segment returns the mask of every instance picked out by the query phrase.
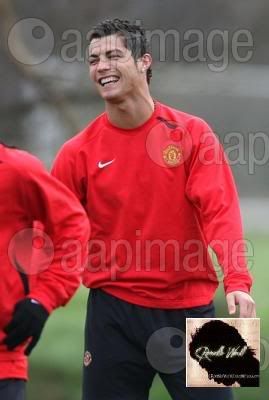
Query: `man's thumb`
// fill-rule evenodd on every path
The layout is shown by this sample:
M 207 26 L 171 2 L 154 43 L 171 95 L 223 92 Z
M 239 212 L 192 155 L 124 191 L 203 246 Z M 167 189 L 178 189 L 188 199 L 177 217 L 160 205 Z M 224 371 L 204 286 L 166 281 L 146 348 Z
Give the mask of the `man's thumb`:
M 227 295 L 227 300 L 228 310 L 229 314 L 234 314 L 236 311 L 235 299 L 234 295 Z

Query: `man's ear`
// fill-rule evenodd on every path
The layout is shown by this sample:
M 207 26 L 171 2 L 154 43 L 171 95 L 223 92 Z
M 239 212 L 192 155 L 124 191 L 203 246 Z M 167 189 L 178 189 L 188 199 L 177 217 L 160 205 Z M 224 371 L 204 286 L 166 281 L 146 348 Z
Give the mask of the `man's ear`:
M 152 58 L 150 54 L 149 53 L 145 53 L 144 55 L 137 60 L 138 68 L 141 73 L 142 73 L 146 72 L 149 67 L 151 66 L 152 62 Z

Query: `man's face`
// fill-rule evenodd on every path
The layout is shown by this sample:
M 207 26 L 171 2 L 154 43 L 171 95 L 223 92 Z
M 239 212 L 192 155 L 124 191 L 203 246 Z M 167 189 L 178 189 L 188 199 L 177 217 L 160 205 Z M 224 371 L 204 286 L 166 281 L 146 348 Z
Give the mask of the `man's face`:
M 124 40 L 121 36 L 116 34 L 92 40 L 89 47 L 89 71 L 91 80 L 94 82 L 101 97 L 106 101 L 121 101 L 125 99 L 130 95 L 142 89 L 145 84 L 145 76 L 140 72 L 142 67 L 142 59 L 135 61 L 130 51 L 125 47 Z

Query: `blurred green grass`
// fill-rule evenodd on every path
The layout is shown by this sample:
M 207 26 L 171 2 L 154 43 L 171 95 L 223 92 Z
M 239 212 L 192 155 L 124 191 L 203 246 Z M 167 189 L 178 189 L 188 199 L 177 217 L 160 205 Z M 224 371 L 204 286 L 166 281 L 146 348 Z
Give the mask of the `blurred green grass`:
M 30 368 L 30 379 L 27 390 L 27 400 L 48 400 L 79 400 L 81 396 L 81 380 L 83 353 L 83 334 L 88 290 L 82 287 L 67 307 L 56 310 L 50 317 L 41 340 L 31 357 Z M 247 235 L 253 246 L 254 254 L 252 271 L 255 281 L 252 293 L 257 305 L 257 316 L 261 318 L 261 336 L 267 343 L 266 351 L 261 353 L 261 366 L 266 364 L 269 359 L 269 321 L 268 317 L 269 305 L 268 295 L 269 269 L 267 265 L 269 258 L 269 236 Z M 266 369 L 261 371 L 261 388 L 240 388 L 235 390 L 236 400 L 267 400 L 269 396 L 269 370 L 268 365 Z M 158 377 L 156 377 L 151 390 L 150 400 L 169 400 L 170 398 Z M 215 301 L 217 316 L 223 317 L 228 316 L 226 308 L 222 286 L 220 284 Z

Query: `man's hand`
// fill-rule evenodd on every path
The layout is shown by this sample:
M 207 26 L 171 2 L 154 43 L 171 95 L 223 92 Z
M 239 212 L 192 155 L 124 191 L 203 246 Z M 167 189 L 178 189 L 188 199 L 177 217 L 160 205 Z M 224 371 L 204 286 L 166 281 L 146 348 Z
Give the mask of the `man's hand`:
M 239 310 L 240 312 L 239 317 L 246 318 L 255 318 L 256 316 L 256 308 L 255 303 L 251 296 L 248 294 L 244 292 L 240 291 L 234 291 L 232 292 L 231 292 L 226 295 L 226 299 L 228 307 L 229 314 L 233 314 L 236 312 L 236 308 L 237 304 L 239 306 Z
M 7 335 L 3 342 L 5 344 L 6 344 L 9 350 L 13 350 L 19 345 L 23 343 L 28 339 L 31 338 L 31 340 L 25 350 L 25 354 L 29 355 L 34 347 L 37 343 L 39 339 L 44 326 L 49 314 L 45 308 L 40 304 L 36 301 L 28 298 L 21 301 L 16 304 L 11 322 L 6 326 L 4 330 Z

